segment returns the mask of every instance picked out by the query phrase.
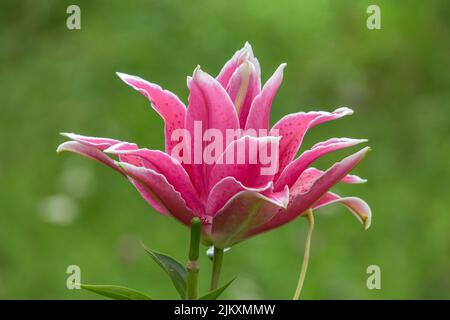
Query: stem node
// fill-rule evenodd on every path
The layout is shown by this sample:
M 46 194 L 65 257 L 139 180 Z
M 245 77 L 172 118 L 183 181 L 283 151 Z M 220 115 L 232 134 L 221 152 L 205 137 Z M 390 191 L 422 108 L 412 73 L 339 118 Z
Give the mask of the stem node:
M 199 250 L 201 231 L 201 220 L 196 217 L 191 220 L 191 235 L 190 240 L 189 259 L 186 266 L 187 274 L 187 299 L 192 300 L 197 299 L 198 289 L 198 274 L 200 269 L 198 264 Z

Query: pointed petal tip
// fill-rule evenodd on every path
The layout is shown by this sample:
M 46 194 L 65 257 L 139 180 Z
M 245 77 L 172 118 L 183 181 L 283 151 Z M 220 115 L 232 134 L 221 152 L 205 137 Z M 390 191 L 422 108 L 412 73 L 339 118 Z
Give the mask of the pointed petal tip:
M 289 204 L 289 187 L 286 185 L 283 191 L 284 191 L 285 194 L 287 194 L 287 197 L 283 198 L 283 201 L 281 202 L 282 206 L 281 207 L 286 210 Z
M 337 109 L 332 113 L 338 113 L 342 115 L 351 115 L 355 112 L 350 108 L 346 107 L 341 107 Z
M 371 217 L 367 217 L 363 219 L 363 221 L 364 231 L 368 230 L 370 228 L 371 224 Z
M 367 182 L 368 180 L 364 178 L 362 178 L 356 175 L 347 175 L 347 176 L 343 178 L 342 182 L 346 183 L 357 184 L 362 184 Z
M 58 154 L 59 154 L 65 151 L 69 151 L 68 150 L 66 147 L 67 142 L 65 142 L 61 144 L 57 147 L 56 152 Z
M 276 70 L 275 69 L 274 75 L 277 75 L 278 77 L 283 76 L 284 71 L 285 67 L 286 69 L 287 63 L 284 63 L 280 64 Z
M 116 74 L 120 79 L 126 83 L 131 79 L 135 77 L 135 76 L 130 75 L 125 73 L 120 72 L 116 72 Z
M 73 139 L 76 135 L 75 133 L 63 132 L 58 133 L 63 136 L 67 137 L 71 139 Z
M 207 73 L 202 70 L 200 65 L 197 65 L 193 72 L 193 74 L 191 78 L 196 81 L 198 81 L 204 79 L 207 74 Z
M 251 44 L 247 41 L 246 41 L 243 48 L 241 49 L 242 51 L 242 57 L 248 58 L 253 57 L 253 50 Z

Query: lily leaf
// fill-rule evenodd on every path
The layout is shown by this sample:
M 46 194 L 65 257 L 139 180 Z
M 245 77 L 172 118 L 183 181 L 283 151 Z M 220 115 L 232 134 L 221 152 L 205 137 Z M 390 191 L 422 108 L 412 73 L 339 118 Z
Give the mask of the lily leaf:
M 186 299 L 186 286 L 187 272 L 184 266 L 173 258 L 164 254 L 154 251 L 148 248 L 143 244 L 142 245 L 144 248 L 150 255 L 157 264 L 168 274 L 172 281 L 172 282 L 179 294 L 182 299 Z
M 198 300 L 217 300 L 218 298 L 228 287 L 235 279 L 236 278 L 234 278 L 225 285 L 214 290 L 199 298 Z
M 81 288 L 95 293 L 115 300 L 152 300 L 151 298 L 144 294 L 136 290 L 121 286 L 111 285 L 94 285 L 80 284 Z

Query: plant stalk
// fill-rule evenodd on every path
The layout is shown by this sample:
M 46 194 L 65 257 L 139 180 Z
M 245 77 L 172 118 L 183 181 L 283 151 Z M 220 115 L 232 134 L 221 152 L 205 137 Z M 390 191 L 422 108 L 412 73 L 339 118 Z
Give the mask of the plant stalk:
M 198 291 L 198 283 L 199 263 L 198 265 L 199 250 L 201 231 L 201 220 L 196 217 L 192 219 L 191 224 L 190 248 L 189 253 L 189 259 L 186 266 L 187 274 L 187 300 L 193 300 L 197 299 Z
M 293 300 L 299 300 L 308 267 L 310 251 L 311 240 L 314 227 L 314 219 L 312 211 L 312 209 L 309 209 L 306 214 L 305 217 L 307 219 L 308 223 L 308 229 L 307 236 L 305 244 L 303 261 L 299 278 L 295 293 L 293 297 Z
M 219 281 L 221 269 L 223 261 L 223 256 L 224 250 L 216 247 L 214 247 L 213 264 L 211 282 L 210 287 L 210 291 L 217 289 Z

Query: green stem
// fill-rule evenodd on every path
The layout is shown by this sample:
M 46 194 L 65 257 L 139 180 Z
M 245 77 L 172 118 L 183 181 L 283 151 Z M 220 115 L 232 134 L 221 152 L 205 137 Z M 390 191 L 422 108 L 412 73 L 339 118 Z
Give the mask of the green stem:
M 198 264 L 199 250 L 201 231 L 201 219 L 194 217 L 191 222 L 191 233 L 190 242 L 189 259 L 186 266 L 187 272 L 187 299 L 192 300 L 197 299 L 198 289 L 198 278 L 199 266 Z
M 306 214 L 305 216 L 308 222 L 308 230 L 305 245 L 303 261 L 299 278 L 296 290 L 294 295 L 293 300 L 299 300 L 306 274 L 309 260 L 311 240 L 314 227 L 314 219 L 313 214 L 311 209 L 309 209 Z
M 214 248 L 213 264 L 212 275 L 211 280 L 210 291 L 217 289 L 219 281 L 220 274 L 223 260 L 223 249 L 222 249 L 215 247 Z

